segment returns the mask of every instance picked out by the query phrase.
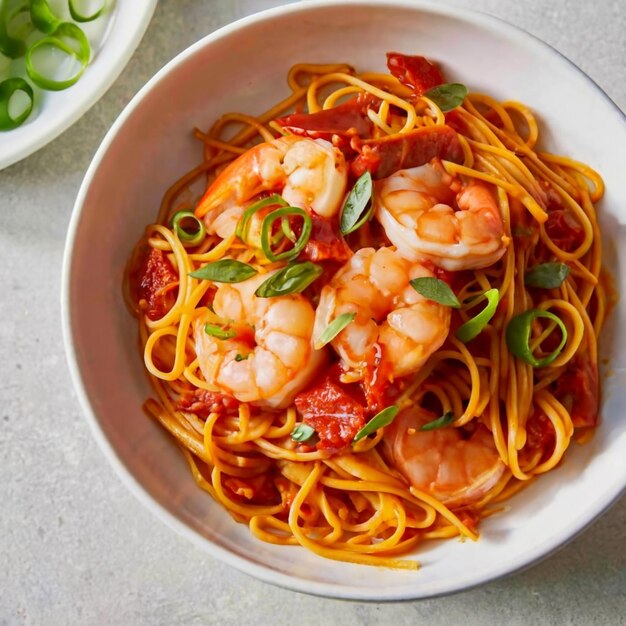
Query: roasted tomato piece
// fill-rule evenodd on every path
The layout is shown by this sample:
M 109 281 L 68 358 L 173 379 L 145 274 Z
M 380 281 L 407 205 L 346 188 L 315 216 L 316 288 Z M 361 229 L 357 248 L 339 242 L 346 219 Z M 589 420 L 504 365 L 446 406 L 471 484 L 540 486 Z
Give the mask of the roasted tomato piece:
M 550 188 L 547 193 L 547 208 L 548 218 L 545 224 L 545 229 L 546 233 L 555 244 L 562 250 L 570 252 L 576 249 L 583 243 L 585 235 L 582 225 L 578 223 L 572 211 L 565 207 L 559 195 Z
M 597 364 L 592 362 L 587 355 L 577 355 L 568 365 L 564 373 L 557 379 L 554 393 L 557 398 L 569 411 L 575 428 L 594 427 L 598 422 L 599 394 Z
M 340 232 L 336 220 L 330 220 L 320 217 L 315 214 L 311 214 L 312 224 L 311 236 L 299 258 L 303 260 L 309 260 L 315 262 L 330 260 L 343 263 L 351 257 L 352 252 Z
M 183 411 L 193 413 L 204 419 L 214 412 L 232 412 L 237 410 L 239 403 L 236 399 L 217 392 L 213 392 L 197 388 L 194 392 L 180 396 L 176 408 Z
M 423 56 L 413 56 L 396 53 L 387 53 L 387 65 L 391 74 L 397 78 L 400 82 L 411 89 L 419 96 L 430 89 L 445 82 L 443 75 L 439 68 Z
M 139 273 L 137 285 L 137 293 L 139 306 L 151 320 L 157 320 L 163 317 L 172 307 L 176 298 L 176 289 L 178 285 L 178 276 L 174 271 L 170 263 L 166 258 L 161 250 L 151 248 L 146 257 Z
M 457 163 L 462 163 L 464 159 L 464 154 L 456 132 L 447 125 L 431 127 L 420 128 L 401 135 L 390 135 L 374 139 L 364 140 L 360 145 L 359 154 L 351 163 L 352 174 L 356 177 L 360 176 L 367 170 L 377 179 L 385 178 L 399 170 L 415 167 L 426 164 L 435 158 L 451 161 Z
M 311 389 L 296 395 L 295 404 L 305 423 L 315 429 L 319 438 L 318 449 L 338 450 L 349 445 L 356 434 L 365 425 L 365 408 L 337 383 L 327 378 Z

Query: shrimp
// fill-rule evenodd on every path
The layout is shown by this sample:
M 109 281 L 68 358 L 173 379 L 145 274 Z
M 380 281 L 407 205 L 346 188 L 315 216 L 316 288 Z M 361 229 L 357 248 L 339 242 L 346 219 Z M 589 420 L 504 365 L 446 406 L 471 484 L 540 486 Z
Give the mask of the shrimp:
M 498 261 L 503 255 L 507 245 L 502 218 L 497 203 L 485 184 L 476 180 L 463 187 L 460 181 L 447 174 L 438 160 L 434 160 L 427 164 L 416 168 L 401 170 L 376 183 L 375 206 L 375 215 L 383 227 L 387 236 L 404 258 L 412 261 L 429 260 L 437 266 L 449 271 L 484 268 Z
M 308 385 L 325 361 L 325 352 L 313 349 L 311 340 L 314 321 L 314 309 L 301 293 L 271 298 L 261 298 L 254 295 L 255 289 L 274 272 L 253 277 L 237 284 L 222 284 L 218 287 L 213 303 L 214 313 L 227 323 L 227 327 L 236 336 L 221 339 L 206 332 L 205 325 L 214 319 L 208 312 L 195 319 L 193 328 L 196 352 L 200 369 L 207 383 L 240 401 L 263 407 L 282 408 L 292 403 L 294 396 Z
M 225 168 L 209 187 L 195 211 L 196 216 L 204 219 L 208 232 L 226 239 L 234 233 L 238 222 L 247 206 L 258 199 L 259 194 L 266 192 L 280 193 L 287 203 L 313 212 L 323 218 L 330 218 L 338 213 L 346 190 L 347 180 L 347 168 L 343 154 L 328 141 L 288 135 L 252 147 Z
M 420 295 L 408 284 L 411 279 L 433 275 L 428 269 L 419 264 L 407 261 L 391 248 L 384 247 L 378 249 L 364 248 L 357 251 L 322 290 L 316 313 L 313 335 L 316 341 L 333 320 L 343 313 L 356 313 L 354 320 L 332 340 L 332 345 L 342 358 L 344 369 L 363 379 L 373 352 L 382 351 L 381 361 L 391 378 L 404 376 L 417 371 L 432 353 L 440 347 L 447 336 L 450 324 L 450 309 Z
M 385 430 L 382 441 L 385 453 L 389 461 L 415 488 L 428 492 L 447 506 L 459 507 L 475 503 L 488 493 L 502 477 L 506 469 L 496 450 L 492 435 L 483 424 L 467 439 L 463 438 L 459 429 L 452 427 L 420 432 L 419 427 L 434 419 L 434 415 L 414 406 L 403 410 Z

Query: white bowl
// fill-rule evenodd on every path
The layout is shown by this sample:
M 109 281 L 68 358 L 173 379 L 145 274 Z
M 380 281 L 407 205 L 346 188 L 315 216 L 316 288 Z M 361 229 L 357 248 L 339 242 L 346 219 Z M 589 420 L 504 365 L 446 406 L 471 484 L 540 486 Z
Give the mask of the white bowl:
M 91 108 L 106 92 L 125 67 L 140 42 L 155 9 L 157 0 L 113 0 L 107 4 L 111 7 L 101 19 L 81 25 L 92 45 L 92 60 L 79 81 L 67 90 L 52 92 L 36 89 L 36 106 L 28 120 L 21 126 L 11 131 L 0 133 L 0 170 L 17 162 L 43 147 L 67 129 Z M 58 1 L 51 4 L 56 14 L 66 19 L 70 16 L 66 4 Z
M 385 600 L 422 598 L 457 591 L 508 574 L 541 559 L 571 539 L 616 500 L 626 485 L 626 363 L 623 303 L 612 315 L 611 341 L 605 341 L 603 356 L 611 359 L 612 375 L 603 382 L 603 420 L 593 440 L 585 446 L 572 445 L 562 465 L 510 501 L 509 511 L 482 523 L 480 542 L 450 540 L 422 546 L 417 555 L 424 567 L 415 573 L 326 561 L 299 548 L 268 545 L 253 538 L 245 525 L 236 524 L 207 494 L 197 489 L 182 455 L 162 428 L 145 417 L 139 407 L 150 393 L 138 347 L 136 323 L 123 304 L 121 286 L 124 263 L 145 225 L 155 217 L 161 196 L 169 184 L 199 161 L 201 151 L 190 133 L 193 126 L 206 127 L 224 111 L 261 112 L 288 90 L 284 79 L 291 63 L 347 61 L 362 69 L 383 69 L 386 50 L 424 54 L 442 63 L 448 77 L 503 99 L 522 100 L 539 113 L 545 146 L 591 164 L 604 176 L 608 191 L 600 206 L 607 253 L 619 293 L 624 287 L 626 247 L 622 193 L 625 162 L 626 127 L 619 111 L 596 85 L 558 53 L 526 33 L 493 18 L 450 7 L 412 2 L 365 1 L 361 2 L 307 2 L 267 11 L 223 28 L 184 51 L 156 75 L 130 103 L 105 138 L 86 175 L 76 203 L 66 247 L 63 293 L 65 343 L 78 396 L 99 444 L 130 490 L 163 521 L 217 558 L 266 581 L 308 593 L 365 600 Z

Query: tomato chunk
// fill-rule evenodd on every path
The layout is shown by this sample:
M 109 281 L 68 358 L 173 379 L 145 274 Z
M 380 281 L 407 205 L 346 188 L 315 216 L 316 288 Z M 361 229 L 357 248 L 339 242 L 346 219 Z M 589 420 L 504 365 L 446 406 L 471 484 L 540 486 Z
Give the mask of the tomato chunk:
M 555 244 L 562 250 L 570 252 L 576 249 L 583 243 L 585 234 L 582 225 L 576 221 L 575 217 L 571 210 L 564 206 L 560 197 L 550 188 L 547 193 L 547 208 L 548 218 L 545 224 L 545 229 L 546 233 Z
M 176 298 L 176 289 L 178 285 L 178 276 L 160 249 L 151 248 L 146 257 L 139 274 L 137 294 L 139 299 L 139 305 L 151 320 L 157 320 L 163 317 L 172 307 Z
M 390 52 L 387 55 L 387 65 L 391 74 L 397 78 L 400 82 L 410 88 L 419 96 L 430 89 L 445 82 L 443 75 L 439 68 L 423 56 L 413 56 Z
M 296 408 L 303 417 L 305 423 L 315 429 L 319 438 L 318 449 L 338 450 L 349 445 L 358 431 L 365 425 L 365 408 L 337 383 L 327 377 L 313 388 L 297 395 L 295 399 Z
M 598 424 L 599 402 L 599 393 L 597 364 L 592 362 L 587 355 L 578 355 L 568 365 L 565 371 L 556 381 L 555 396 L 569 411 L 575 428 L 594 427 Z
M 311 236 L 300 257 L 301 260 L 309 260 L 315 262 L 331 260 L 341 263 L 346 262 L 352 255 L 351 251 L 340 232 L 336 220 L 329 220 L 318 216 L 313 213 L 311 214 L 312 224 Z
M 197 389 L 192 393 L 181 395 L 176 406 L 177 409 L 195 414 L 204 419 L 214 412 L 232 412 L 237 410 L 239 403 L 236 399 L 226 395 L 201 389 Z

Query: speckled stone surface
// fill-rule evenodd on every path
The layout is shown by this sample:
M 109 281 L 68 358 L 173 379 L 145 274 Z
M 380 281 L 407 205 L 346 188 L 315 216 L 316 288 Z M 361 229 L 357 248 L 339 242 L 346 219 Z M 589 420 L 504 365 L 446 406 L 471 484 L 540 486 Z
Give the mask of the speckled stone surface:
M 284 625 L 353 624 L 626 624 L 626 497 L 562 551 L 524 573 L 455 596 L 428 601 L 378 605 L 328 600 L 301 595 L 258 582 L 214 560 L 169 530 L 148 512 L 125 489 L 93 441 L 71 387 L 62 345 L 59 299 L 62 250 L 71 210 L 82 176 L 108 127 L 139 88 L 167 61 L 202 36 L 243 15 L 278 3 L 271 1 L 161 0 L 149 30 L 125 71 L 101 101 L 67 132 L 35 155 L 0 173 L 0 504 L 0 624 L 267 624 Z M 626 105 L 626 12 L 623 0 L 463 0 L 456 3 L 497 15 L 544 39 L 584 69 L 623 109 Z

